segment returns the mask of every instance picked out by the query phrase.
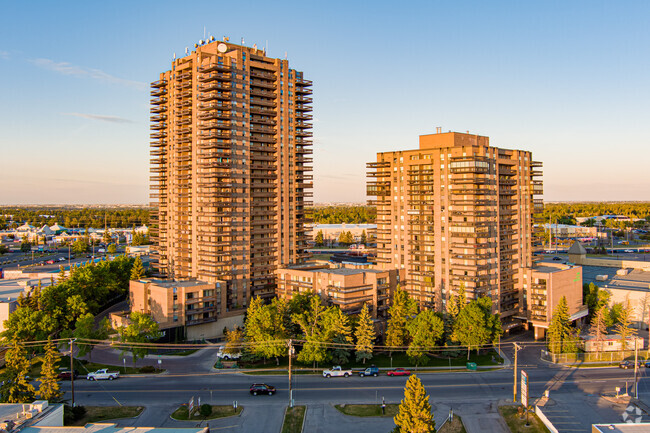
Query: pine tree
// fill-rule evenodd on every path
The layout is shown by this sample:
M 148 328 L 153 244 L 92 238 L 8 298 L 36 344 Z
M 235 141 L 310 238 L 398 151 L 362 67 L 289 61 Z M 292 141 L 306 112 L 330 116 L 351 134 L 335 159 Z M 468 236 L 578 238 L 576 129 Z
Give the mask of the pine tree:
M 60 387 L 57 378 L 57 369 L 60 358 L 60 355 L 50 337 L 48 338 L 48 342 L 45 348 L 45 352 L 41 369 L 40 385 L 37 394 L 39 398 L 51 402 L 59 401 L 63 394 L 60 390 Z
M 140 258 L 141 257 L 137 257 L 134 262 L 131 270 L 131 274 L 130 279 L 133 280 L 139 280 L 144 277 L 145 273 L 142 262 Z
M 609 315 L 606 305 L 602 305 L 597 311 L 593 317 L 591 324 L 591 334 L 596 345 L 596 352 L 599 353 L 602 349 L 602 343 L 607 332 L 607 321 L 606 316 Z
M 417 305 L 415 300 L 411 299 L 406 291 L 402 290 L 398 287 L 394 293 L 391 305 L 388 310 L 389 318 L 387 322 L 386 341 L 386 345 L 392 347 L 400 347 L 406 344 L 408 337 L 408 333 L 406 329 L 406 324 L 408 319 L 417 313 Z
M 631 327 L 632 321 L 632 311 L 630 306 L 629 299 L 627 299 L 625 304 L 620 311 L 619 316 L 619 323 L 616 325 L 615 330 L 616 334 L 620 336 L 622 346 L 623 350 L 627 349 L 627 341 L 629 337 L 636 337 L 637 331 Z
M 563 296 L 558 303 L 553 313 L 547 333 L 548 348 L 550 352 L 556 354 L 563 353 L 567 353 L 567 348 L 565 347 L 571 337 L 570 318 L 566 297 Z
M 335 364 L 348 364 L 350 353 L 350 349 L 342 345 L 349 345 L 353 343 L 351 328 L 349 322 L 348 315 L 347 317 L 337 305 L 328 309 L 324 322 L 325 331 L 328 336 L 329 341 L 337 344 L 332 351 L 332 359 Z
M 315 242 L 316 246 L 323 246 L 324 242 L 324 235 L 322 230 L 319 230 L 315 238 Z
M 365 230 L 363 230 L 361 234 L 360 241 L 361 244 L 366 245 L 367 241 L 367 235 Z
M 424 387 L 418 377 L 415 374 L 410 376 L 406 383 L 404 394 L 404 398 L 401 402 L 397 413 L 394 418 L 396 426 L 394 432 L 401 433 L 428 433 L 435 432 L 435 422 L 428 396 Z
M 30 361 L 27 359 L 24 347 L 18 344 L 18 342 L 14 342 L 12 347 L 6 353 L 5 358 L 6 362 L 5 369 L 2 375 L 3 383 L 0 389 L 1 398 L 3 403 L 27 403 L 34 401 L 35 389 L 28 381 L 27 376 L 30 366 Z
M 375 334 L 373 322 L 370 316 L 367 304 L 364 304 L 360 314 L 355 332 L 356 342 L 356 362 L 363 360 L 364 365 L 366 360 L 372 358 L 373 354 Z

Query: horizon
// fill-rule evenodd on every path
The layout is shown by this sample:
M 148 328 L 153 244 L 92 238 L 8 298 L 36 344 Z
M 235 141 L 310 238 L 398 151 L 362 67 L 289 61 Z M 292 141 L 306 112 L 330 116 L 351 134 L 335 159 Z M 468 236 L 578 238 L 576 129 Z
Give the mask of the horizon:
M 16 17 L 5 24 L 0 53 L 5 99 L 0 111 L 4 133 L 1 139 L 5 164 L 0 172 L 1 202 L 15 205 L 64 203 L 81 205 L 92 203 L 141 205 L 149 196 L 149 84 L 170 67 L 172 57 L 206 36 L 229 36 L 232 41 L 265 47 L 269 56 L 288 59 L 291 68 L 301 71 L 314 83 L 314 202 L 363 203 L 366 199 L 365 163 L 375 161 L 377 153 L 417 148 L 419 136 L 433 133 L 436 128 L 488 136 L 492 146 L 528 150 L 543 164 L 544 202 L 611 202 L 650 201 L 650 172 L 645 167 L 650 157 L 647 129 L 650 59 L 640 55 L 650 43 L 650 35 L 643 20 L 650 11 L 650 4 L 638 0 L 614 5 L 605 1 L 537 4 L 464 2 L 451 4 L 416 1 L 397 9 L 389 2 L 378 2 L 370 9 L 361 4 L 338 2 L 295 6 L 293 2 L 215 5 L 201 0 L 191 5 L 203 13 L 185 15 L 186 5 L 144 2 L 83 3 L 74 2 L 63 4 L 15 2 L 5 5 L 6 16 Z M 174 18 L 173 31 L 161 32 L 159 24 Z M 276 24 L 291 21 L 291 31 Z M 248 13 L 252 4 L 259 13 Z

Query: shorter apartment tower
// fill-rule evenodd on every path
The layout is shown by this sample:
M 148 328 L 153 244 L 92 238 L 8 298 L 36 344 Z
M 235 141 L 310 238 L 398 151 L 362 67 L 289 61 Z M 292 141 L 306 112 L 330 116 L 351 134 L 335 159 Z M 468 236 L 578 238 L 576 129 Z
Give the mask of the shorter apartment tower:
M 367 195 L 377 198 L 368 202 L 377 206 L 377 267 L 382 270 L 401 269 L 405 271 L 406 289 L 421 307 L 444 311 L 447 300 L 463 286 L 469 299 L 487 295 L 493 302 L 493 311 L 502 315 L 505 328 L 522 322 L 514 316 L 520 316 L 525 309 L 523 275 L 533 265 L 533 251 L 538 235 L 534 228 L 537 214 L 543 210 L 542 200 L 534 197 L 542 194 L 541 163 L 533 161 L 530 151 L 504 149 L 491 146 L 488 137 L 455 132 L 420 135 L 418 149 L 378 153 L 376 162 L 368 163 Z
M 363 266 L 335 267 L 331 268 L 327 265 L 301 265 L 293 267 L 278 269 L 276 273 L 277 277 L 277 293 L 278 297 L 289 300 L 297 293 L 306 292 L 314 292 L 318 294 L 331 305 L 338 305 L 345 314 L 358 314 L 366 303 L 373 319 L 385 319 L 389 304 L 388 299 L 399 283 L 401 273 L 397 270 L 376 270 Z
M 223 327 L 233 325 L 220 318 L 224 325 L 218 330 L 214 325 L 218 318 L 218 314 L 225 295 L 225 282 L 219 282 L 209 283 L 195 280 L 185 281 L 176 281 L 156 279 L 144 279 L 130 282 L 130 295 L 131 312 L 139 312 L 150 315 L 159 325 L 160 329 L 165 333 L 164 340 L 183 339 L 194 340 L 219 336 Z M 119 326 L 126 322 L 126 312 L 112 315 L 111 319 L 114 325 Z M 236 316 L 229 319 L 235 324 L 240 324 L 241 318 Z
M 578 320 L 588 315 L 588 307 L 583 305 L 582 288 L 582 267 L 574 265 L 544 262 L 524 273 L 524 287 L 528 288 L 526 297 L 528 314 L 526 318 L 533 326 L 536 340 L 544 338 L 556 306 L 562 297 L 566 298 L 571 321 Z

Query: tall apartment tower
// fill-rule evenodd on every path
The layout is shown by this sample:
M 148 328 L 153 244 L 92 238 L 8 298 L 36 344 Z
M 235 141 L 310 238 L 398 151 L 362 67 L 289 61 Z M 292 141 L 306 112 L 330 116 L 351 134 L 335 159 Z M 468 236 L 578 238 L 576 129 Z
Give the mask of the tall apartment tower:
M 154 265 L 161 276 L 177 280 L 198 279 L 208 282 L 218 282 L 227 289 L 218 296 L 226 311 L 237 310 L 248 304 L 252 296 L 272 296 L 274 292 L 274 270 L 279 267 L 299 263 L 304 259 L 307 236 L 305 207 L 311 205 L 312 187 L 311 81 L 304 80 L 303 73 L 290 68 L 287 60 L 267 57 L 264 50 L 212 39 L 195 45 L 194 51 L 172 61 L 171 69 L 161 73 L 159 79 L 151 84 L 151 198 L 155 199 L 152 226 L 155 247 Z
M 405 270 L 406 288 L 422 307 L 443 311 L 448 298 L 464 285 L 468 299 L 488 295 L 493 301 L 493 311 L 500 313 L 505 322 L 524 317 L 526 289 L 524 282 L 533 263 L 533 249 L 537 235 L 533 227 L 535 215 L 543 210 L 542 200 L 533 198 L 542 193 L 541 163 L 533 161 L 529 151 L 503 149 L 490 146 L 488 137 L 452 132 L 420 136 L 420 149 L 378 153 L 376 162 L 369 163 L 367 194 L 378 198 L 369 202 L 377 205 L 377 268 L 382 269 L 400 268 Z

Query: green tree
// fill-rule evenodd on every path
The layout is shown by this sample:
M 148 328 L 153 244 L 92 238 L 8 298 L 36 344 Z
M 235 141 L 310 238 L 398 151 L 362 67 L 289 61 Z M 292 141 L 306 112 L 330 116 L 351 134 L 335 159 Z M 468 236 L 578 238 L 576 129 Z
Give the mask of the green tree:
M 121 326 L 117 329 L 121 341 L 127 343 L 136 343 L 130 349 L 134 365 L 135 366 L 138 358 L 143 358 L 149 353 L 149 348 L 145 346 L 137 345 L 137 343 L 149 343 L 153 340 L 160 338 L 161 334 L 157 323 L 148 315 L 135 311 L 130 313 L 129 318 L 129 324 L 126 326 Z
M 321 247 L 324 245 L 324 235 L 322 230 L 319 230 L 315 238 L 315 242 L 316 246 Z
M 143 265 L 141 260 L 140 257 L 136 257 L 131 270 L 131 274 L 130 279 L 135 281 L 139 280 L 144 277 L 145 273 Z
M 7 352 L 5 356 L 5 368 L 2 374 L 3 383 L 0 387 L 0 396 L 3 403 L 25 403 L 32 402 L 35 397 L 35 389 L 29 382 L 27 377 L 30 367 L 30 362 L 27 358 L 24 347 L 14 340 L 12 347 Z
M 350 348 L 346 346 L 353 344 L 351 327 L 350 326 L 348 316 L 344 314 L 338 306 L 327 309 L 324 318 L 324 326 L 329 342 L 336 343 L 330 356 L 335 364 L 347 364 L 350 356 Z
M 339 244 L 344 245 L 348 243 L 347 240 L 347 235 L 345 231 L 341 231 L 341 232 L 338 239 Z
M 409 333 L 411 341 L 406 352 L 411 361 L 417 365 L 426 365 L 428 362 L 427 352 L 437 344 L 443 335 L 444 331 L 444 324 L 438 315 L 431 310 L 423 310 L 415 318 L 407 322 L 406 327 Z
M 79 239 L 73 243 L 72 246 L 72 251 L 76 254 L 82 254 L 88 251 L 88 242 L 87 242 L 82 239 Z
M 22 240 L 20 248 L 21 252 L 31 252 L 31 248 L 32 246 L 30 242 L 26 240 Z
M 471 348 L 475 347 L 478 353 L 481 345 L 496 341 L 502 332 L 501 326 L 498 314 L 493 315 L 491 311 L 492 301 L 487 297 L 482 297 L 467 304 L 460 312 L 453 328 L 452 337 L 453 340 L 468 348 L 467 359 L 469 358 Z
M 40 399 L 46 400 L 49 402 L 58 402 L 64 394 L 61 392 L 57 377 L 58 373 L 58 366 L 60 358 L 59 352 L 50 337 L 45 347 L 45 350 L 41 369 L 40 384 L 37 394 Z
M 631 337 L 636 336 L 637 332 L 632 326 L 632 310 L 628 299 L 625 304 L 622 308 L 619 314 L 618 322 L 615 327 L 616 334 L 620 336 L 623 348 L 627 348 L 627 340 Z
M 555 307 L 547 333 L 548 350 L 553 353 L 557 354 L 562 353 L 567 353 L 568 349 L 567 344 L 569 343 L 572 336 L 570 323 L 570 317 L 566 297 L 563 296 Z
M 98 337 L 95 331 L 95 318 L 93 314 L 89 313 L 85 313 L 76 320 L 76 326 L 73 332 L 74 337 L 80 340 L 95 339 Z M 82 357 L 91 353 L 93 347 L 91 344 L 77 343 L 78 352 L 78 356 Z
M 112 237 L 110 231 L 107 227 L 104 231 L 102 239 L 104 243 L 108 245 L 112 240 Z
M 607 333 L 607 317 L 609 317 L 609 314 L 607 310 L 607 306 L 603 305 L 597 310 L 592 319 L 591 324 L 591 330 L 590 334 L 593 338 L 596 348 L 596 352 L 599 353 L 602 349 L 602 345 L 604 340 Z
M 409 378 L 406 383 L 404 394 L 404 399 L 402 399 L 397 413 L 394 418 L 396 427 L 393 431 L 397 433 L 430 433 L 435 432 L 435 422 L 428 396 L 425 389 L 417 375 L 413 374 Z
M 367 243 L 367 235 L 365 230 L 363 230 L 361 234 L 360 241 L 361 244 L 366 245 Z
M 114 243 L 110 243 L 107 248 L 107 252 L 110 254 L 116 254 L 117 252 L 117 248 L 115 244 Z
M 324 326 L 324 318 L 326 310 L 322 303 L 320 296 L 314 293 L 310 298 L 309 303 L 309 308 L 303 313 L 292 315 L 292 320 L 299 325 L 302 332 L 302 336 L 305 341 L 301 350 L 296 359 L 301 362 L 310 363 L 322 362 L 328 359 L 328 354 L 326 350 L 327 332 Z
M 406 326 L 408 320 L 417 313 L 417 306 L 416 301 L 409 297 L 408 293 L 398 287 L 394 293 L 392 301 L 388 311 L 389 318 L 387 322 L 386 341 L 386 345 L 390 347 L 391 352 L 396 348 L 406 345 L 408 337 L 408 333 Z
M 226 343 L 224 349 L 224 353 L 231 355 L 239 355 L 241 352 L 241 345 L 243 341 L 244 337 L 243 331 L 237 326 L 231 330 L 227 330 L 226 335 Z
M 247 310 L 247 315 L 245 324 L 246 334 L 246 340 L 251 343 L 257 343 L 250 346 L 250 350 L 254 353 L 266 359 L 276 357 L 276 362 L 279 366 L 279 358 L 287 354 L 287 347 L 285 341 L 288 337 L 287 322 L 287 318 L 289 314 L 289 305 L 283 300 L 275 297 L 270 305 L 265 305 L 261 298 L 255 297 L 251 302 Z
M 358 319 L 355 332 L 356 342 L 355 351 L 356 349 L 356 362 L 362 360 L 365 365 L 366 360 L 373 358 L 373 353 L 375 336 L 375 332 L 373 322 L 369 312 L 367 304 L 364 303 Z

